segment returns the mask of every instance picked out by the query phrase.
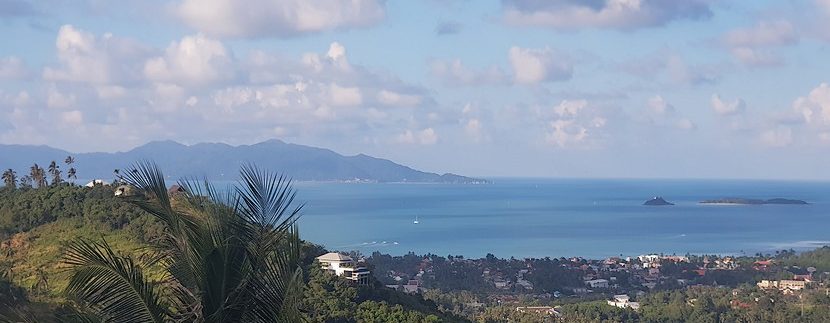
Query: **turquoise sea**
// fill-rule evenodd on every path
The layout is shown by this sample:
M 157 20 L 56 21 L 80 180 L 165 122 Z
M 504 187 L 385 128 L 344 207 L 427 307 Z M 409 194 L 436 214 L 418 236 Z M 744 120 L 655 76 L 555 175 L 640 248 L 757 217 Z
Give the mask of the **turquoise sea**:
M 356 250 L 366 254 L 376 251 L 398 255 L 410 252 L 479 257 L 492 253 L 499 257 L 542 257 L 579 256 L 597 258 L 618 255 L 633 256 L 646 253 L 685 254 L 751 254 L 783 249 L 805 250 L 830 243 L 830 183 L 769 181 L 706 180 L 494 179 L 491 185 L 409 184 L 296 183 L 299 201 L 307 202 L 300 224 L 302 238 L 325 245 L 329 249 L 345 251 Z M 807 200 L 811 205 L 700 205 L 698 201 L 723 197 L 759 198 L 763 199 L 780 197 Z M 642 202 L 654 196 L 661 196 L 677 205 L 661 207 L 642 206 Z M 419 223 L 413 224 L 417 215 Z

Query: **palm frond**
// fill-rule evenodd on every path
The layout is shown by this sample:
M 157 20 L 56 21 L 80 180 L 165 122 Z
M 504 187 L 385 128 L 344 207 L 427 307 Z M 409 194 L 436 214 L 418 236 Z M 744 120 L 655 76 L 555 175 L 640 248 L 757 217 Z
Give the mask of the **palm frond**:
M 300 248 L 301 244 L 296 225 L 292 225 L 286 232 L 271 231 L 270 239 L 278 240 L 267 243 L 273 246 L 266 252 L 257 256 L 265 258 L 259 261 L 259 268 L 255 268 L 257 274 L 251 279 L 249 287 L 253 291 L 251 303 L 248 309 L 250 315 L 255 321 L 272 322 L 279 321 L 285 317 L 299 317 L 288 314 L 295 312 L 299 313 L 299 303 L 302 298 L 302 289 L 303 279 L 302 272 L 299 266 Z
M 169 307 L 164 304 L 154 284 L 146 280 L 141 268 L 129 257 L 117 256 L 106 242 L 99 243 L 82 240 L 77 240 L 70 243 L 64 258 L 64 263 L 70 266 L 72 273 L 69 283 L 65 290 L 67 295 L 84 303 L 105 318 L 105 321 L 128 322 L 162 322 L 170 314 Z
M 296 193 L 291 184 L 291 180 L 284 176 L 260 170 L 255 166 L 249 164 L 242 166 L 240 173 L 241 179 L 240 186 L 237 186 L 236 190 L 242 204 L 239 212 L 251 222 L 264 226 L 272 226 L 280 230 L 285 230 L 293 224 L 298 218 L 303 205 L 298 206 L 292 211 L 288 211 L 292 206 Z

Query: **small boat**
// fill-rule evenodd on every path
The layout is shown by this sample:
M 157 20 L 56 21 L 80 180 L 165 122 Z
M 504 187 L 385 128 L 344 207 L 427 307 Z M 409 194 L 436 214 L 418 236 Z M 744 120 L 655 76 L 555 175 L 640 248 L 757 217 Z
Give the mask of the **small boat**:
M 415 224 L 419 224 L 418 216 L 416 214 L 416 217 L 414 221 L 412 222 Z

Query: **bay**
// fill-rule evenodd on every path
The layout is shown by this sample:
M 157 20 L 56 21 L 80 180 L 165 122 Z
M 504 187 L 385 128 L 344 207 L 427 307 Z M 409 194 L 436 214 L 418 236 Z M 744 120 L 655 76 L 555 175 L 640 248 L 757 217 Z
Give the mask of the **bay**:
M 295 183 L 299 201 L 307 203 L 299 224 L 302 238 L 339 251 L 355 250 L 367 254 L 376 251 L 397 255 L 409 252 L 481 257 L 491 252 L 499 257 L 583 257 L 634 256 L 645 253 L 684 254 L 750 254 L 785 249 L 805 250 L 830 243 L 828 225 L 830 218 L 830 182 L 749 181 L 745 180 L 526 179 L 493 179 L 493 183 L 484 185 L 356 183 L 325 183 L 305 182 Z M 702 205 L 698 201 L 724 197 L 758 198 L 763 199 L 782 197 L 808 201 L 811 205 Z M 643 201 L 660 195 L 676 206 L 642 206 Z

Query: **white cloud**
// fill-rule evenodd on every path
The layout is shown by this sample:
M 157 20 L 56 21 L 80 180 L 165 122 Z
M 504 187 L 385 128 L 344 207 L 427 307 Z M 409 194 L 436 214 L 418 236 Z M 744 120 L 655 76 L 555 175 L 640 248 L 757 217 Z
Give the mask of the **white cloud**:
M 407 130 L 403 133 L 398 135 L 394 140 L 399 143 L 409 144 L 432 145 L 436 143 L 438 139 L 438 135 L 436 133 L 433 128 L 425 128 L 425 129 L 418 131 Z
M 359 88 L 355 87 L 342 87 L 334 83 L 329 86 L 330 92 L 330 97 L 332 105 L 341 106 L 356 106 L 362 104 L 363 101 L 361 92 Z
M 600 107 L 585 100 L 564 100 L 552 109 L 553 113 L 552 120 L 548 122 L 545 140 L 549 143 L 561 148 L 570 147 L 589 148 L 595 146 L 601 138 L 599 132 L 608 126 L 608 117 L 606 117 Z
M 793 109 L 800 115 L 807 124 L 819 126 L 830 126 L 830 86 L 826 83 L 822 83 L 812 90 L 810 92 L 806 97 L 800 97 L 795 100 L 792 105 Z
M 682 19 L 700 19 L 707 18 L 712 15 L 707 1 L 699 0 L 678 1 L 666 0 L 595 0 L 585 1 L 563 0 L 503 0 L 503 18 L 506 23 L 519 26 L 537 26 L 561 29 L 606 28 L 628 30 L 665 25 L 672 21 Z
M 689 119 L 685 118 L 681 118 L 675 124 L 677 128 L 684 130 L 693 130 L 697 128 L 697 126 L 694 122 Z
M 316 1 L 290 0 L 275 1 L 267 0 L 240 1 L 228 0 L 184 0 L 177 8 L 179 16 L 190 26 L 202 32 L 219 37 L 286 37 L 329 30 L 372 26 L 385 18 L 385 1 L 379 0 L 320 0 Z
M 717 114 L 725 116 L 740 114 L 745 110 L 746 106 L 745 102 L 741 99 L 737 98 L 731 102 L 727 102 L 721 99 L 721 97 L 717 94 L 713 94 L 710 101 L 713 109 Z
M 661 96 L 658 95 L 653 97 L 648 100 L 647 104 L 652 113 L 658 115 L 662 115 L 673 114 L 675 110 L 674 106 L 670 104 Z
M 61 119 L 63 124 L 75 126 L 79 126 L 83 124 L 83 113 L 78 110 L 71 110 L 73 111 L 61 112 Z
M 384 105 L 391 106 L 398 106 L 409 107 L 418 105 L 422 102 L 422 98 L 417 95 L 409 95 L 383 89 L 377 93 L 377 101 Z
M 466 134 L 476 142 L 480 142 L 483 138 L 482 124 L 480 120 L 475 118 L 473 118 L 466 121 L 464 125 L 464 130 Z
M 585 100 L 563 100 L 558 106 L 554 107 L 554 112 L 558 115 L 564 117 L 574 117 L 578 115 L 580 111 L 585 108 L 589 103 Z
M 765 131 L 760 134 L 760 139 L 763 144 L 770 147 L 784 147 L 788 146 L 793 143 L 793 138 L 792 129 L 788 127 L 782 127 L 780 126 L 773 129 Z
M 734 47 L 780 46 L 793 44 L 798 41 L 798 36 L 793 27 L 788 21 L 778 20 L 780 21 L 762 21 L 750 28 L 741 28 L 733 30 L 725 34 L 724 41 L 727 45 Z
M 95 87 L 98 97 L 102 99 L 114 99 L 123 97 L 127 95 L 127 89 L 121 86 L 115 85 L 100 85 Z
M 155 49 L 110 34 L 96 35 L 66 25 L 58 34 L 57 49 L 58 63 L 44 70 L 47 83 L 40 80 L 30 89 L 13 92 L 0 89 L 0 142 L 49 144 L 69 149 L 89 149 L 124 150 L 153 139 L 166 138 L 192 142 L 199 141 L 247 142 L 272 138 L 276 134 L 317 142 L 337 137 L 348 143 L 349 138 L 392 138 L 388 140 L 376 139 L 378 144 L 391 144 L 397 135 L 410 130 L 414 144 L 429 145 L 438 143 L 442 125 L 450 125 L 449 118 L 439 115 L 435 101 L 426 89 L 404 82 L 387 71 L 349 64 L 347 47 L 335 41 L 318 52 L 290 58 L 278 52 L 251 51 L 244 59 L 236 59 L 228 46 L 203 35 L 188 36 L 171 43 L 167 48 Z M 232 133 L 216 133 L 217 128 L 233 129 Z M 414 109 L 388 109 L 393 106 L 418 108 Z M 72 125 L 68 127 L 49 126 L 55 124 Z M 181 123 L 185 117 L 192 122 Z
M 682 130 L 695 130 L 697 127 L 693 121 L 680 115 L 676 108 L 660 95 L 656 95 L 646 100 L 646 115 L 648 116 L 648 120 L 654 125 L 679 129 Z
M 775 66 L 783 64 L 783 59 L 779 56 L 767 50 L 756 49 L 748 47 L 737 47 L 731 49 L 731 53 L 737 60 L 746 65 L 753 66 Z
M 588 129 L 572 120 L 555 120 L 550 122 L 550 130 L 546 135 L 546 141 L 560 147 L 565 147 L 573 144 L 582 142 L 588 135 Z
M 672 80 L 679 83 L 685 83 L 694 85 L 710 83 L 714 83 L 718 78 L 715 72 L 705 66 L 689 66 L 680 56 L 674 55 L 670 55 L 665 62 L 665 67 Z
M 659 51 L 648 55 L 628 60 L 618 65 L 621 70 L 628 73 L 639 77 L 648 81 L 660 83 L 665 80 L 680 84 L 695 85 L 709 84 L 716 83 L 727 68 L 721 64 L 704 63 L 700 64 L 689 64 L 680 54 L 673 52 Z
M 532 49 L 522 48 L 514 46 L 509 49 L 509 60 L 513 69 L 515 82 L 522 84 L 534 84 L 549 81 L 561 81 L 571 79 L 573 72 L 573 67 L 562 58 L 557 55 L 549 48 L 543 49 Z
M 0 58 L 0 80 L 19 80 L 28 77 L 29 72 L 24 63 L 19 57 L 12 56 Z
M 199 34 L 194 36 L 186 36 L 178 42 L 172 42 L 165 51 L 164 56 L 156 57 L 147 61 L 144 67 L 144 73 L 147 78 L 153 81 L 168 82 L 187 84 L 206 84 L 229 79 L 235 74 L 231 52 L 220 42 L 209 38 L 204 35 Z
M 770 48 L 796 44 L 798 41 L 798 35 L 790 22 L 781 20 L 776 21 L 762 21 L 750 28 L 741 28 L 733 30 L 725 34 L 723 38 L 723 42 L 729 49 L 733 56 L 745 65 L 756 66 L 765 66 L 780 65 L 783 60 L 777 55 L 772 52 Z
M 507 76 L 499 67 L 493 66 L 483 69 L 475 69 L 464 65 L 460 59 L 455 59 L 450 61 L 434 60 L 430 61 L 431 73 L 441 79 L 446 83 L 452 85 L 492 85 L 505 83 Z
M 52 108 L 62 109 L 72 107 L 76 103 L 76 97 L 73 93 L 67 94 L 62 93 L 54 88 L 49 88 L 47 92 L 47 107 Z
M 147 49 L 133 41 L 116 37 L 108 33 L 98 37 L 88 32 L 76 28 L 71 25 L 64 25 L 59 30 L 56 41 L 57 56 L 61 66 L 56 68 L 46 67 L 43 72 L 44 79 L 54 81 L 81 82 L 99 84 L 109 84 L 136 81 L 139 77 L 141 60 L 147 56 Z

